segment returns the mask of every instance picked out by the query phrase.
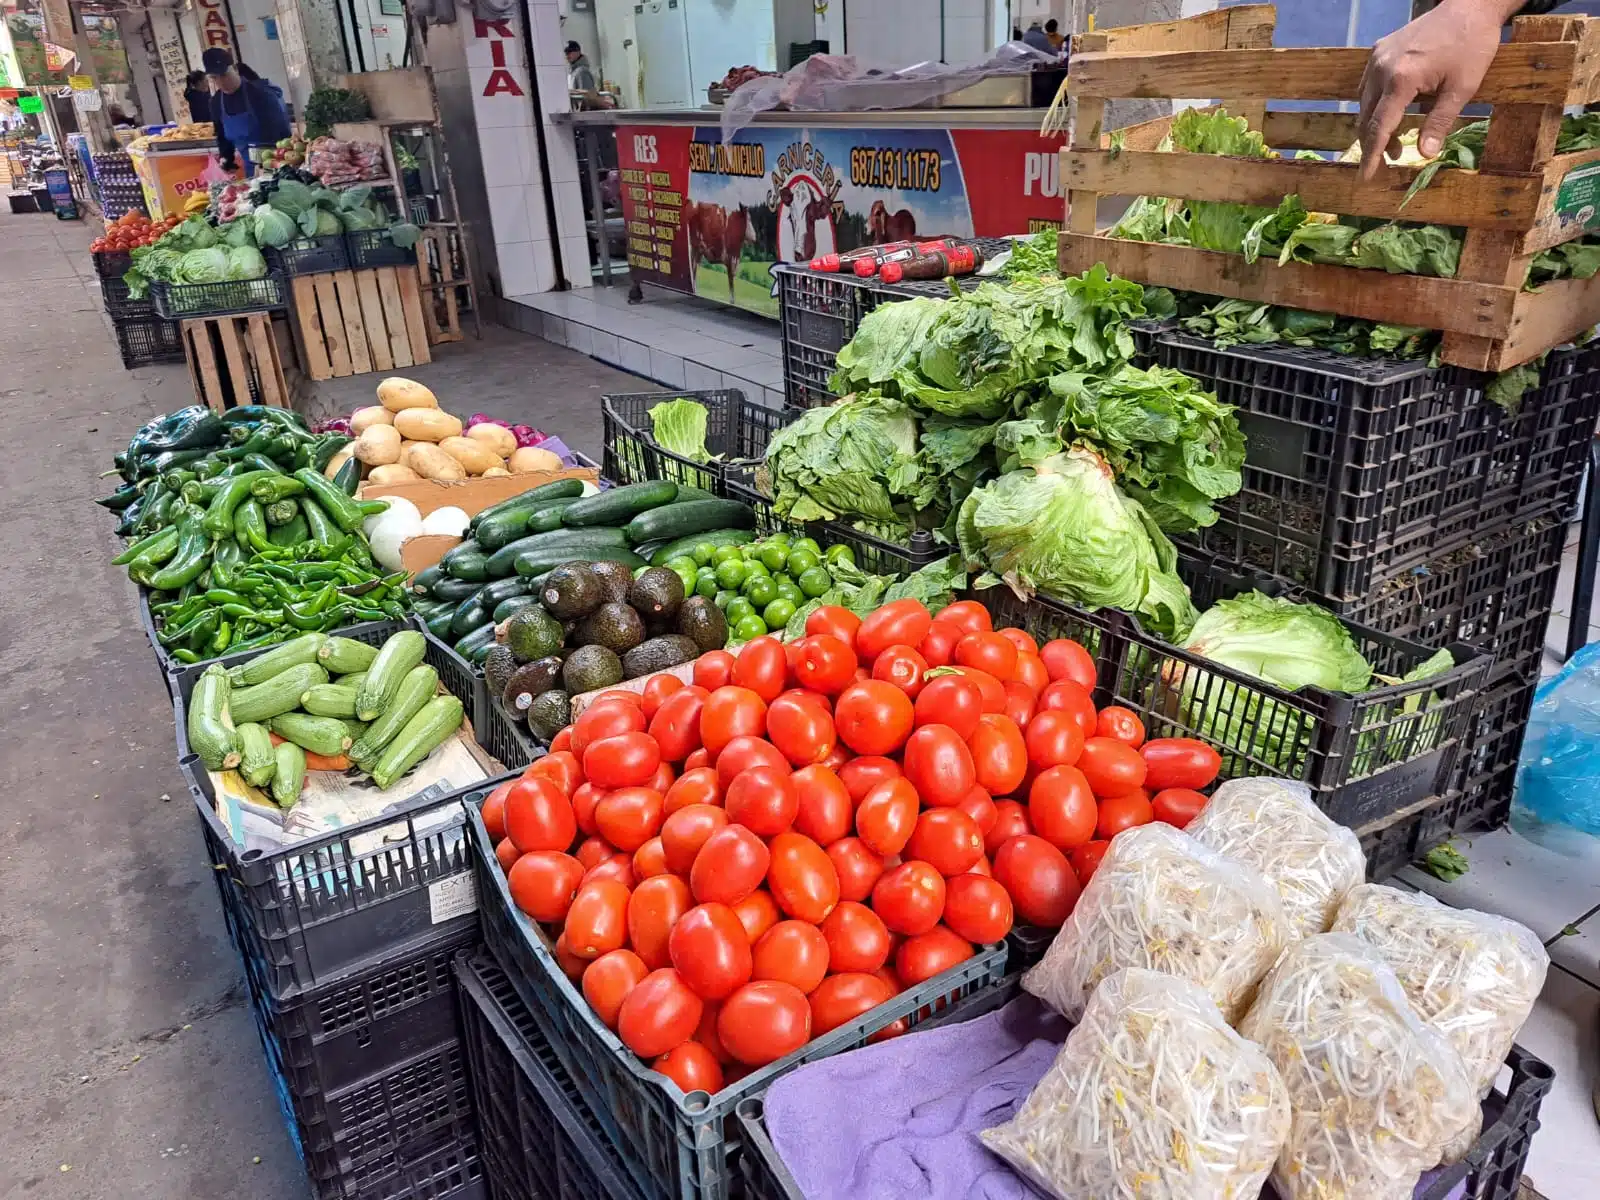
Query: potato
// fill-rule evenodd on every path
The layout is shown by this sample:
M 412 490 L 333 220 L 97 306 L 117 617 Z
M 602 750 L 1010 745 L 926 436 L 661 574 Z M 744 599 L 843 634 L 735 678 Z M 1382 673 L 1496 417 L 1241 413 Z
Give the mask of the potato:
M 467 473 L 462 465 L 448 453 L 431 443 L 417 443 L 410 449 L 407 465 L 422 478 L 451 481 L 465 479 Z
M 353 431 L 358 436 L 373 424 L 393 424 L 393 415 L 381 405 L 359 408 L 353 413 L 350 420 Z
M 374 466 L 396 463 L 400 459 L 402 439 L 400 433 L 391 425 L 375 424 L 368 427 L 353 444 L 355 457 L 365 463 Z
M 452 415 L 437 409 L 425 408 L 410 408 L 393 415 L 393 423 L 405 439 L 437 443 L 447 438 L 461 436 L 462 422 Z
M 535 447 L 522 447 L 514 451 L 510 456 L 508 466 L 512 474 L 536 471 L 558 471 L 565 468 L 559 456 L 551 451 Z
M 324 469 L 324 476 L 330 479 L 334 478 L 340 469 L 354 454 L 354 442 L 337 451 Z
M 439 443 L 439 448 L 455 459 L 472 475 L 480 475 L 486 470 L 502 465 L 503 461 L 500 457 L 474 439 L 458 436 L 446 438 Z
M 368 477 L 367 482 L 383 485 L 413 482 L 419 481 L 421 477 L 411 468 L 401 463 L 395 463 L 374 467 Z
M 485 422 L 474 426 L 466 431 L 465 436 L 481 443 L 499 457 L 505 459 L 512 455 L 517 448 L 515 435 L 508 429 L 503 426 Z
M 420 383 L 400 377 L 390 377 L 380 382 L 376 389 L 377 398 L 382 406 L 392 413 L 414 408 L 438 408 L 438 402 L 432 391 Z
M 510 473 L 505 466 L 501 465 L 487 469 L 482 473 L 481 478 L 502 477 L 509 476 Z

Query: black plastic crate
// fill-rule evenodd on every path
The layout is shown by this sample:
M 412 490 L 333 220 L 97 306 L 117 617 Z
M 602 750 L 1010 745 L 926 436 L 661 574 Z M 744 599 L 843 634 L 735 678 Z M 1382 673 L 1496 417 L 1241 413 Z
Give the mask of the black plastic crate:
M 125 273 L 132 268 L 131 251 L 100 251 L 92 252 L 90 257 L 97 275 L 103 280 L 113 279 L 120 281 Z
M 516 719 L 507 711 L 499 696 L 488 696 L 485 703 L 485 717 L 481 726 L 474 726 L 480 742 L 491 755 L 508 770 L 521 770 L 548 751 L 528 730 L 524 721 Z
M 1460 799 L 1456 792 L 1424 798 L 1355 830 L 1366 860 L 1366 876 L 1369 881 L 1382 881 L 1404 867 L 1421 858 L 1430 850 L 1450 838 Z
M 414 618 L 416 628 L 423 632 L 427 645 L 425 661 L 437 670 L 441 684 L 452 694 L 461 699 L 476 734 L 480 726 L 486 723 L 487 690 L 482 666 L 471 662 L 455 651 L 453 645 L 432 635 L 421 621 Z M 480 735 L 480 744 L 484 744 Z
M 883 293 L 883 285 L 874 278 L 864 279 L 847 272 L 833 273 L 815 272 L 802 265 L 779 264 L 773 269 L 779 283 L 779 314 L 786 400 L 793 406 L 807 408 L 828 404 L 836 398 L 827 385 L 834 370 L 837 351 L 852 338 L 862 318 L 875 307 Z
M 602 398 L 604 433 L 603 475 L 620 485 L 662 479 L 723 495 L 723 484 L 730 466 L 763 458 L 770 435 L 800 415 L 796 411 L 773 409 L 747 399 L 738 388 L 700 391 L 666 391 L 607 395 Z M 695 400 L 707 408 L 706 449 L 717 461 L 701 464 L 661 447 L 653 438 L 649 410 L 658 404 L 676 399 Z
M 252 280 L 234 280 L 200 284 L 173 284 L 153 281 L 150 286 L 157 314 L 168 320 L 183 320 L 243 314 L 285 308 L 288 304 L 288 291 L 282 273 L 270 271 L 265 277 Z
M 416 246 L 401 248 L 393 243 L 389 230 L 385 227 L 380 229 L 347 231 L 344 236 L 350 268 L 359 269 L 407 265 L 417 262 Z
M 1415 1193 L 1415 1200 L 1516 1200 L 1532 1137 L 1539 1127 L 1538 1113 L 1544 1097 L 1551 1089 L 1555 1075 L 1552 1067 L 1515 1045 L 1505 1061 L 1511 1076 L 1505 1091 L 1494 1090 L 1484 1103 L 1483 1128 L 1462 1161 L 1431 1174 L 1426 1188 Z M 740 1163 L 747 1200 L 806 1200 L 769 1138 L 761 1099 L 742 1102 L 736 1114 L 744 1149 Z M 974 1019 L 991 1012 L 1021 995 L 1020 984 L 1014 975 L 1003 985 L 952 1008 L 944 1019 L 930 1022 L 930 1026 Z
M 184 362 L 185 353 L 178 323 L 155 316 L 113 318 L 113 328 L 122 361 L 126 369 L 165 363 Z
M 137 317 L 149 319 L 155 317 L 154 302 L 147 296 L 143 299 L 131 299 L 129 286 L 119 278 L 106 278 L 101 280 L 101 288 L 105 312 L 115 321 L 119 319 Z
M 994 629 L 1016 628 L 1024 630 L 1041 645 L 1056 638 L 1077 641 L 1095 660 L 1097 672 L 1096 704 L 1101 707 L 1111 702 L 1108 698 L 1115 683 L 1125 642 L 1122 630 L 1126 619 L 1123 614 L 1110 610 L 1091 612 L 1042 595 L 1024 601 L 1007 586 L 971 590 L 966 594 L 986 606 Z
M 761 1093 L 776 1078 L 799 1065 L 856 1048 L 899 1019 L 915 1027 L 920 1020 L 998 982 L 1004 973 L 1005 946 L 979 947 L 972 958 L 900 994 L 852 1022 L 814 1040 L 791 1055 L 749 1073 L 711 1097 L 699 1092 L 685 1097 L 633 1055 L 599 1019 L 555 961 L 549 936 L 516 910 L 478 811 L 487 788 L 467 797 L 475 873 L 482 898 L 485 942 L 572 1080 L 643 1195 L 686 1200 L 729 1200 L 737 1194 L 735 1155 L 739 1146 L 730 1121 L 738 1101 Z
M 460 992 L 464 1038 L 480 1131 L 480 1150 L 498 1194 L 523 1200 L 633 1200 L 639 1196 L 615 1151 L 609 1148 L 598 1120 L 586 1110 L 573 1082 L 506 977 L 490 956 L 481 955 L 457 957 L 455 970 Z
M 1454 832 L 1491 829 L 1505 823 L 1510 811 L 1516 772 L 1539 679 L 1536 672 L 1531 679 L 1510 678 L 1487 690 L 1475 710 L 1457 767 L 1457 789 L 1461 796 L 1451 824 Z
M 264 247 L 262 253 L 270 269 L 287 277 L 315 274 L 349 269 L 351 265 L 344 233 L 296 238 L 281 247 Z

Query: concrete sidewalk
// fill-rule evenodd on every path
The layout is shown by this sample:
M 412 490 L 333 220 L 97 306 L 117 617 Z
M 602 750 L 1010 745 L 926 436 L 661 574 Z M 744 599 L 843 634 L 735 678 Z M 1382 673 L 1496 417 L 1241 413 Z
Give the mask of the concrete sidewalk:
M 0 351 L 0 393 L 12 426 L 0 443 L 0 478 L 10 523 L 0 530 L 0 551 L 10 582 L 0 589 L 0 679 L 6 699 L 0 766 L 0 1112 L 0 1200 L 299 1200 L 310 1192 L 278 1113 L 205 860 L 191 802 L 176 769 L 171 703 L 139 625 L 133 587 L 109 560 L 117 549 L 110 518 L 91 501 L 113 487 L 97 477 L 142 421 L 193 402 L 183 366 L 123 371 L 87 253 L 92 224 L 0 212 L 0 293 L 7 297 Z M 445 350 L 439 362 L 406 373 L 432 386 L 447 407 L 463 416 L 482 410 L 561 433 L 577 448 L 599 455 L 601 392 L 647 386 L 562 348 L 496 328 Z M 371 403 L 375 375 L 322 386 L 312 404 L 326 412 Z

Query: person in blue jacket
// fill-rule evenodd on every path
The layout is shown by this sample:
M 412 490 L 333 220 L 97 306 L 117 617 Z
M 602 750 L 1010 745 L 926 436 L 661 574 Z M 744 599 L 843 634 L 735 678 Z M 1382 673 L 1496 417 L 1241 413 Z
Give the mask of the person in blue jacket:
M 243 64 L 238 64 L 226 50 L 214 47 L 202 54 L 202 63 L 213 89 L 213 119 L 221 165 L 227 170 L 234 170 L 236 150 L 247 176 L 253 175 L 254 167 L 248 151 L 254 147 L 270 147 L 291 134 L 289 118 L 280 90 Z

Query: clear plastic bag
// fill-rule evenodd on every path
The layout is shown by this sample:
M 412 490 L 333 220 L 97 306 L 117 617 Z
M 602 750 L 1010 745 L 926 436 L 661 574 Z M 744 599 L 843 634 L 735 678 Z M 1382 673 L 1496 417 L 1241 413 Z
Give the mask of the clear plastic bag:
M 1191 980 L 1207 990 L 1229 1023 L 1237 1022 L 1249 1006 L 1256 986 L 1289 939 L 1288 924 L 1275 888 L 1253 868 L 1221 856 L 1168 824 L 1154 823 L 1119 833 L 1043 959 L 1023 976 L 1022 986 L 1074 1022 L 1080 1018 L 1096 985 L 1124 967 L 1147 968 Z
M 1258 1195 L 1288 1134 L 1290 1118 L 1287 1090 L 1265 1053 L 1229 1028 L 1212 999 L 1195 983 L 1136 967 L 1115 973 L 1095 990 L 1081 1022 L 1068 1035 L 1056 1059 L 1010 1122 L 983 1132 L 980 1139 L 1036 1187 L 1061 1200 L 1242 1200 Z
M 1366 863 L 1357 836 L 1322 813 L 1312 802 L 1309 787 L 1302 783 L 1257 777 L 1224 782 L 1184 831 L 1197 841 L 1226 856 L 1257 868 L 1277 888 L 1294 939 L 1326 932 L 1344 895 L 1365 879 Z
M 1268 975 L 1252 1008 L 1238 1028 L 1241 1034 L 1262 1046 L 1287 1085 L 1292 1113 L 1291 1131 L 1271 1179 L 1282 1200 L 1324 1200 L 1345 1196 L 1357 1200 L 1409 1200 L 1421 1173 L 1440 1161 L 1445 1150 L 1479 1115 L 1477 1099 L 1460 1057 L 1442 1035 L 1424 1023 L 1411 1006 L 1394 973 L 1373 947 L 1348 932 L 1316 935 L 1291 946 Z
M 1514 822 L 1529 818 L 1541 824 L 1564 826 L 1592 837 L 1600 836 L 1600 789 L 1594 782 L 1600 775 L 1600 641 L 1578 651 L 1554 677 L 1540 685 L 1534 700 L 1516 774 Z M 1571 847 L 1553 843 L 1551 847 L 1565 852 L 1594 853 L 1593 844 L 1579 837 Z M 1530 829 L 1530 835 L 1547 842 L 1560 834 Z

